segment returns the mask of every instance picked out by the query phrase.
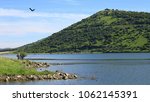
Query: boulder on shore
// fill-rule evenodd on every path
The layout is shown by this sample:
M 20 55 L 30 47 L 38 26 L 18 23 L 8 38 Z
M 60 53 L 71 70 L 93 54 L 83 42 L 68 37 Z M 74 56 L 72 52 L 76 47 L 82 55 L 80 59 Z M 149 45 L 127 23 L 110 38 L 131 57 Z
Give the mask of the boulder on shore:
M 33 62 L 26 60 L 25 59 L 22 63 L 28 68 L 43 68 L 41 67 L 46 68 L 50 66 L 48 63 L 37 62 Z
M 0 75 L 0 82 L 4 82 L 17 81 L 22 81 L 37 80 L 62 80 L 73 79 L 77 79 L 77 75 L 73 74 L 70 74 L 62 72 L 56 71 L 55 74 L 40 75 Z

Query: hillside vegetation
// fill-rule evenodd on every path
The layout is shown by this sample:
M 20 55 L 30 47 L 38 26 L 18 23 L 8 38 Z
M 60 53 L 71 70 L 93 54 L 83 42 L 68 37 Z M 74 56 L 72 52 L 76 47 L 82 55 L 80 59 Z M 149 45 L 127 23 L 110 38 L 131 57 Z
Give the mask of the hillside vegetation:
M 150 52 L 150 13 L 142 12 L 125 11 L 106 9 L 105 10 L 97 12 L 97 13 L 70 26 L 44 39 L 38 41 L 18 48 L 18 51 L 23 51 L 31 53 L 51 53 L 68 52 L 66 53 L 74 52 L 78 53 L 83 52 L 135 52 Z

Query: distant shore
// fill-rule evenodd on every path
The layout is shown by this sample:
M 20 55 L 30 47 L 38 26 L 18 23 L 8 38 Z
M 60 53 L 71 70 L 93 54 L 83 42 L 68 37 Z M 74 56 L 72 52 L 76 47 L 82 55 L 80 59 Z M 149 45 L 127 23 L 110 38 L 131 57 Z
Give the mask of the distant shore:
M 0 52 L 0 54 L 5 54 L 14 53 L 11 51 L 6 51 L 4 52 Z

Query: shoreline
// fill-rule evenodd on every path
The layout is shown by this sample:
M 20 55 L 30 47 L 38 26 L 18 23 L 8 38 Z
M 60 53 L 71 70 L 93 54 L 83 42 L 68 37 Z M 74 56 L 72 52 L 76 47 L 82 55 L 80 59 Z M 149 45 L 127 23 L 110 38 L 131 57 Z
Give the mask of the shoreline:
M 77 75 L 73 74 L 70 74 L 62 72 L 56 71 L 55 74 L 51 75 L 53 74 L 39 75 L 0 75 L 0 82 L 11 82 L 18 81 L 16 82 L 27 81 L 32 81 L 35 80 L 33 81 L 38 80 L 64 80 L 73 79 L 77 79 Z
M 4 71 L 6 72 L 0 74 L 0 82 L 7 82 L 20 81 L 18 82 L 24 81 L 41 80 L 64 80 L 73 79 L 77 79 L 77 75 L 58 71 L 52 72 L 47 70 L 43 71 L 40 71 L 42 72 L 35 70 L 38 68 L 46 68 L 50 66 L 48 63 L 37 62 L 33 62 L 28 60 L 16 60 L 14 59 L 2 58 L 0 56 L 2 63 L 1 62 L 2 67 L 0 69 L 2 72 Z M 19 67 L 16 67 L 15 66 L 16 70 L 12 65 L 12 64 L 16 64 L 17 62 L 20 65 Z M 5 66 L 5 61 L 11 62 L 12 63 L 7 63 Z M 9 71 L 15 71 L 14 73 L 10 73 Z M 5 69 L 7 69 L 8 68 L 12 70 L 9 70 L 5 71 Z M 24 71 L 23 73 L 19 72 L 23 70 Z M 19 69 L 19 68 L 21 65 L 23 67 Z M 9 67 L 6 66 L 8 65 Z M 4 66 L 3 64 L 4 62 Z

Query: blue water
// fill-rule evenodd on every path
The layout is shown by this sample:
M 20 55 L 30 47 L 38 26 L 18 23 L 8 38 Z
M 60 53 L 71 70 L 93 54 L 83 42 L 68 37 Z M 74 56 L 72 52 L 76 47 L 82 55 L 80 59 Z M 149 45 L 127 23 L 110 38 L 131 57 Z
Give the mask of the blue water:
M 49 80 L 21 82 L 1 83 L 0 84 L 9 84 L 9 85 L 13 84 L 18 85 L 16 84 L 23 85 L 71 85 L 121 85 L 150 85 L 150 53 L 108 53 L 104 54 L 30 54 L 25 58 L 44 59 L 48 59 L 46 60 L 33 60 L 31 61 L 46 62 L 52 64 L 49 68 L 41 70 L 49 70 L 54 71 L 58 70 L 69 73 L 73 73 L 78 75 L 78 79 L 74 80 Z M 3 56 L 12 58 L 16 58 L 16 55 L 12 54 L 8 54 L 6 55 L 0 55 Z

